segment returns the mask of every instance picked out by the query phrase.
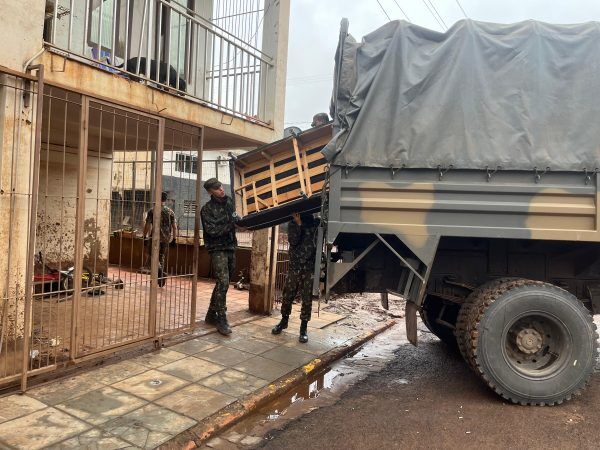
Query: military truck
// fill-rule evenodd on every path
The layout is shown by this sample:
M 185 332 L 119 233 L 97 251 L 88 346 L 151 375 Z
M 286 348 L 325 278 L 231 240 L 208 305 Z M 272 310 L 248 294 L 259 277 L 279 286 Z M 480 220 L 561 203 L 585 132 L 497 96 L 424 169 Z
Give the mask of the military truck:
M 323 226 L 318 235 L 324 249 L 324 272 L 315 282 L 315 294 L 324 281 L 326 293 L 370 292 L 402 295 L 406 300 L 406 323 L 409 340 L 417 345 L 417 313 L 432 333 L 461 352 L 468 364 L 492 390 L 516 404 L 558 405 L 582 391 L 593 372 L 598 351 L 598 336 L 592 315 L 600 312 L 600 222 L 598 169 L 600 165 L 600 40 L 597 23 L 559 26 L 530 21 L 506 26 L 463 20 L 443 34 L 403 22 L 391 22 L 356 42 L 348 33 L 348 21 L 343 21 L 337 50 L 332 109 L 334 139 L 322 150 L 330 163 L 324 187 Z

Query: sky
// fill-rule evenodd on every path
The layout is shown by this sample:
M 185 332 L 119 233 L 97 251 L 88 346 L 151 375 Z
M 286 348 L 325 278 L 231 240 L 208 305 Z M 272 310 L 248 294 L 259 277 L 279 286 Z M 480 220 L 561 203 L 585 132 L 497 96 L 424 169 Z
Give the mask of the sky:
M 591 21 L 600 21 L 600 0 L 378 0 L 339 0 L 291 0 L 286 95 L 285 126 L 297 126 L 303 129 L 309 128 L 312 117 L 317 112 L 328 112 L 333 80 L 334 56 L 339 34 L 340 21 L 343 17 L 349 19 L 350 26 L 349 31 L 357 40 L 389 21 L 388 17 L 393 20 L 408 18 L 412 23 L 439 31 L 443 31 L 465 17 L 460 6 L 470 19 L 498 23 L 510 23 L 531 19 L 554 23 L 577 23 Z M 434 19 L 437 10 L 441 18 Z

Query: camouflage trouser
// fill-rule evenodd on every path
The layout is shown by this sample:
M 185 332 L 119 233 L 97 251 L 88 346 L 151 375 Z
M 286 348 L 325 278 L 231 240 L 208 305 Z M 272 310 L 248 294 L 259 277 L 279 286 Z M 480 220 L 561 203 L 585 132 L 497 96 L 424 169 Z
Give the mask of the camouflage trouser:
M 168 256 L 169 244 L 167 243 L 160 242 L 159 247 L 159 264 L 162 269 L 166 271 L 166 264 L 168 260 Z
M 235 267 L 235 251 L 215 251 L 211 253 L 211 258 L 213 274 L 216 280 L 216 284 L 212 293 L 209 307 L 209 311 L 212 311 L 218 314 L 225 314 L 226 310 L 226 296 L 229 286 L 230 279 L 234 275 Z
M 298 262 L 291 259 L 289 269 L 283 289 L 281 311 L 282 316 L 287 317 L 291 314 L 293 300 L 299 295 L 301 296 L 302 304 L 300 318 L 302 320 L 309 321 L 311 317 L 312 305 L 312 291 L 313 269 L 312 259 L 307 262 Z

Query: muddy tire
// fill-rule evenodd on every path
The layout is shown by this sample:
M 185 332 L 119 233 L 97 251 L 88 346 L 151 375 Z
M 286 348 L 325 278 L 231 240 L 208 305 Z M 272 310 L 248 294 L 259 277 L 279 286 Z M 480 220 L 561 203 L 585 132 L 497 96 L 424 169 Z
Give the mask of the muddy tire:
M 424 300 L 423 305 L 419 312 L 423 322 L 428 329 L 443 342 L 453 349 L 457 349 L 457 344 L 454 329 L 459 310 L 459 305 L 446 301 L 433 295 L 427 295 Z M 439 323 L 440 313 L 444 307 L 441 319 L 449 325 Z
M 467 351 L 476 371 L 488 386 L 504 398 L 514 403 L 526 405 L 555 405 L 570 399 L 585 387 L 593 371 L 598 350 L 598 335 L 590 313 L 578 299 L 570 293 L 551 284 L 521 279 L 505 282 L 481 292 L 470 306 L 469 317 L 471 334 Z
M 472 319 L 471 314 L 473 305 L 478 304 L 480 297 L 486 296 L 488 292 L 507 282 L 517 280 L 517 278 L 505 277 L 489 281 L 478 287 L 466 298 L 459 311 L 455 328 L 455 336 L 458 348 L 464 359 L 471 368 L 475 369 L 472 359 L 472 354 L 469 352 L 470 348 L 470 340 Z

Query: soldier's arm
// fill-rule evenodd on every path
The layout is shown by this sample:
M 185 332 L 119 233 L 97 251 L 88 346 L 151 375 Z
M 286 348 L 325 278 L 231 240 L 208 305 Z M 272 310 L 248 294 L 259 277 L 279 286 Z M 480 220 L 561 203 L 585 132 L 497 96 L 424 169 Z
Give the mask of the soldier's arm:
M 233 227 L 233 224 L 230 218 L 226 216 L 216 214 L 209 208 L 204 207 L 201 211 L 202 220 L 204 228 L 205 233 L 212 237 L 218 237 L 223 236 L 230 232 Z
M 147 214 L 145 223 L 143 231 L 143 236 L 144 240 L 150 233 L 152 228 L 152 216 L 151 211 L 148 211 Z

